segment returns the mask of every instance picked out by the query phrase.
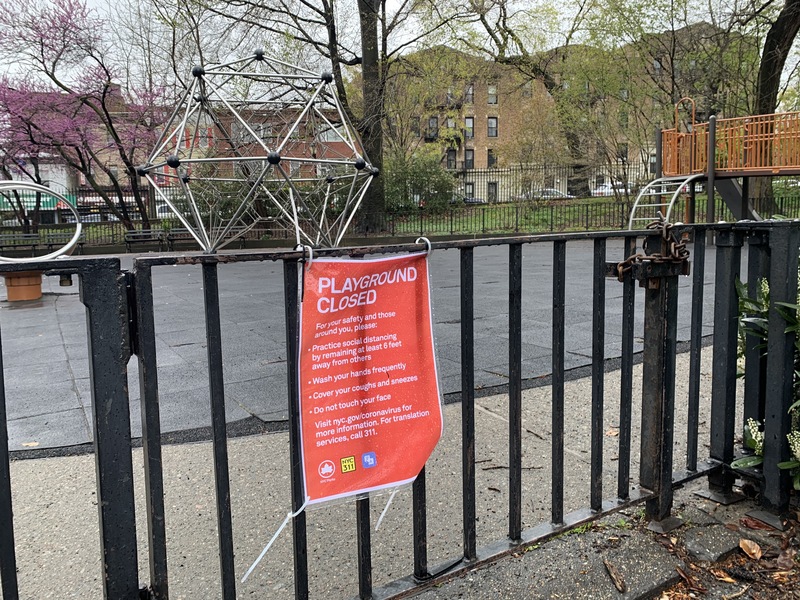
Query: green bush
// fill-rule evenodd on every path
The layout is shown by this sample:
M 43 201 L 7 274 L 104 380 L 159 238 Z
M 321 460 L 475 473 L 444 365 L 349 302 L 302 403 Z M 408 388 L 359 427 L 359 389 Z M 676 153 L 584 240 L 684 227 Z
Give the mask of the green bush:
M 392 214 L 405 215 L 418 211 L 421 207 L 428 212 L 439 213 L 446 211 L 449 207 L 454 193 L 455 181 L 451 173 L 442 167 L 441 160 L 438 149 L 434 148 L 429 150 L 419 151 L 410 156 L 390 156 L 384 165 L 385 181 L 385 193 L 387 209 Z

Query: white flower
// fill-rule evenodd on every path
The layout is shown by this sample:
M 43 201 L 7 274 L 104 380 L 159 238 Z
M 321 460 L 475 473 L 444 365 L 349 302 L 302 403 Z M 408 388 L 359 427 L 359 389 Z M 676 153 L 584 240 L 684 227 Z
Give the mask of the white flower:
M 793 456 L 793 460 L 800 461 L 800 431 L 791 431 L 787 436 L 788 443 Z
M 764 433 L 760 430 L 760 426 L 759 422 L 751 418 L 747 419 L 747 426 L 755 443 L 754 453 L 759 456 L 763 456 L 763 451 Z

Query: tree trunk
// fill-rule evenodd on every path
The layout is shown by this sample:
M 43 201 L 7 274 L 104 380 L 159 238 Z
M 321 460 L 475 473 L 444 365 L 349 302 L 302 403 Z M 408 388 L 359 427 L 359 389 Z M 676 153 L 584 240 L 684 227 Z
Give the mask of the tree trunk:
M 776 112 L 782 73 L 788 56 L 800 28 L 800 0 L 786 0 L 785 5 L 768 31 L 762 53 L 757 83 L 756 114 L 771 114 Z M 751 195 L 755 198 L 772 198 L 772 180 L 768 178 L 754 178 L 751 182 Z M 767 206 L 773 203 L 767 202 Z
M 383 84 L 381 80 L 378 38 L 378 0 L 359 0 L 358 4 L 362 50 L 362 78 L 364 105 L 363 115 L 358 125 L 364 150 L 371 164 L 378 169 L 382 168 L 383 120 Z M 362 204 L 358 227 L 361 233 L 380 231 L 385 206 L 384 202 L 383 183 L 381 176 L 374 178 Z

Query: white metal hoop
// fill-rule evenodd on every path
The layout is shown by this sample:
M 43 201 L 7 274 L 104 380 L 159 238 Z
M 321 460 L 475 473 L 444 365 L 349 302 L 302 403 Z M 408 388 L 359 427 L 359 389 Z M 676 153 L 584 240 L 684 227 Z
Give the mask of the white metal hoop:
M 76 230 L 72 238 L 62 247 L 55 251 L 44 255 L 33 257 L 15 258 L 0 256 L 0 263 L 27 263 L 54 259 L 64 255 L 74 248 L 80 238 L 82 231 L 82 225 L 78 211 L 66 197 L 45 186 L 31 182 L 11 180 L 7 181 L 0 181 L 0 194 L 13 190 L 24 190 L 48 194 L 66 205 L 76 218 Z

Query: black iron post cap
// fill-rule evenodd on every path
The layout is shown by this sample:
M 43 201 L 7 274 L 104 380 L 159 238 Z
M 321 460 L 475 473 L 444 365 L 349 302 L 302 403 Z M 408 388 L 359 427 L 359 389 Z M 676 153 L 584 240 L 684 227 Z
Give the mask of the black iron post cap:
M 279 153 L 273 151 L 269 153 L 267 157 L 268 163 L 272 165 L 276 165 L 281 161 L 281 157 Z
M 329 185 L 330 184 L 334 183 L 335 179 L 333 176 L 329 175 L 326 177 L 326 181 Z
M 373 177 L 377 177 L 380 173 L 380 169 L 373 167 L 371 170 L 371 174 Z
M 354 165 L 357 170 L 361 170 L 365 168 L 366 166 L 366 162 L 363 158 L 359 157 L 355 162 Z
M 192 75 L 197 78 L 200 77 L 205 74 L 205 71 L 203 67 L 199 65 L 192 67 Z
M 137 175 L 142 177 L 147 175 L 149 173 L 149 169 L 150 165 L 141 165 L 136 167 L 136 171 Z
M 255 59 L 259 61 L 263 61 L 265 57 L 264 51 L 263 48 L 259 48 L 255 49 L 254 54 Z
M 167 165 L 172 168 L 176 169 L 180 166 L 181 162 L 179 157 L 175 155 L 170 155 L 167 159 Z
M 333 75 L 329 72 L 325 72 L 321 73 L 320 78 L 321 80 L 327 83 L 331 83 L 333 80 Z

